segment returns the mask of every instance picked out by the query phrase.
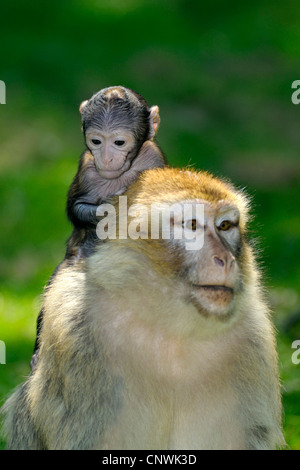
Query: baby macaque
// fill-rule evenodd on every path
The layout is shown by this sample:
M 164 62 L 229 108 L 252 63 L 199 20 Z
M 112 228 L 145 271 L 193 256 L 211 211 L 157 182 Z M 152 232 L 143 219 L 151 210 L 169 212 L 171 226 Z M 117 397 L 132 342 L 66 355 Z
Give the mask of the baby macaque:
M 81 104 L 80 109 L 82 120 L 82 127 L 87 148 L 81 157 L 78 170 L 68 192 L 67 205 L 67 215 L 73 226 L 73 232 L 67 243 L 66 257 L 55 271 L 50 280 L 48 286 L 52 283 L 54 277 L 63 265 L 68 265 L 91 254 L 97 242 L 96 227 L 98 220 L 96 216 L 97 207 L 102 203 L 113 196 L 122 194 L 130 184 L 134 182 L 140 173 L 148 169 L 165 166 L 166 162 L 164 155 L 157 145 L 153 142 L 160 123 L 159 110 L 158 106 L 149 107 L 145 99 L 135 91 L 119 86 L 115 86 L 103 89 Z M 37 327 L 37 335 L 33 357 L 31 361 L 31 368 L 35 366 L 39 344 L 39 337 L 43 316 L 43 308 L 38 316 Z
M 95 243 L 95 226 L 98 221 L 96 214 L 97 207 L 112 196 L 122 194 L 141 172 L 148 169 L 165 166 L 165 159 L 160 149 L 153 141 L 159 126 L 159 109 L 156 105 L 150 108 L 142 96 L 135 92 L 123 87 L 110 87 L 100 91 L 89 100 L 82 103 L 80 109 L 82 120 L 82 128 L 84 133 L 87 149 L 82 156 L 79 164 L 79 168 L 69 190 L 67 205 L 67 214 L 74 227 L 73 233 L 68 242 L 66 258 L 79 257 L 84 257 L 92 253 Z

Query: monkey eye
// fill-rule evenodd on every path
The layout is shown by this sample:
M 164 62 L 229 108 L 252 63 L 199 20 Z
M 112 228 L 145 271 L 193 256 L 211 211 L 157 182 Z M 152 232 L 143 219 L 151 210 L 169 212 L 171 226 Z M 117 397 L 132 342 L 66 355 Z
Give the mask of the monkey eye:
M 220 225 L 219 224 L 218 229 L 223 231 L 227 231 L 233 226 L 232 222 L 228 221 L 229 220 L 225 220 L 223 221 L 222 221 Z
M 98 139 L 91 139 L 91 142 L 95 145 L 100 145 L 101 143 L 102 142 Z
M 191 220 L 183 221 L 182 224 L 183 228 L 186 228 L 193 231 L 197 231 L 196 230 L 198 226 L 197 221 L 197 219 L 189 219 Z
M 115 145 L 119 146 L 123 146 L 125 143 L 125 141 L 123 140 L 115 140 Z

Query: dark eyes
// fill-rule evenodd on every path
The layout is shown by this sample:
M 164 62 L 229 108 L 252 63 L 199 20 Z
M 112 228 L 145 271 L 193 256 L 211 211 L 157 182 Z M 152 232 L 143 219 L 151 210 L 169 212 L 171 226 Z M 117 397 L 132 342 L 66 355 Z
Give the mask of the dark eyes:
M 97 145 L 95 146 L 99 146 L 102 143 L 100 139 L 93 138 L 95 139 L 91 139 L 92 144 Z M 125 144 L 125 140 L 116 140 L 115 139 L 114 144 L 118 146 L 123 146 Z
M 233 226 L 232 222 L 225 220 L 218 226 L 218 229 L 223 231 L 227 231 Z
M 91 139 L 91 142 L 95 145 L 100 145 L 101 143 L 102 142 L 98 139 Z

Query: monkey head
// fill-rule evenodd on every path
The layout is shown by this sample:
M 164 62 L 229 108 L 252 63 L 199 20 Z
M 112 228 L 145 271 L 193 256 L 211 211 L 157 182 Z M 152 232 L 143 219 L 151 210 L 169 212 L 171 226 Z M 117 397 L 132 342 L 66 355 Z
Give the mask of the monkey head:
M 246 241 L 245 234 L 248 215 L 248 201 L 243 193 L 233 188 L 230 184 L 213 177 L 204 172 L 186 171 L 167 168 L 145 171 L 126 193 L 129 207 L 137 207 L 137 211 L 130 212 L 134 216 L 129 218 L 128 226 L 129 234 L 138 212 L 138 227 L 135 239 L 126 240 L 127 246 L 145 255 L 155 270 L 166 279 L 171 279 L 178 292 L 182 292 L 186 302 L 193 304 L 201 315 L 222 318 L 230 317 L 236 308 L 245 287 L 245 282 L 248 275 L 248 267 L 251 262 L 251 250 Z M 165 236 L 164 228 L 160 226 L 160 233 L 153 238 L 153 222 L 155 214 L 160 211 L 160 225 L 167 216 L 169 220 L 170 236 Z M 177 235 L 182 229 L 182 237 Z
M 144 98 L 134 91 L 126 88 L 117 86 L 104 89 L 95 94 L 91 99 L 83 102 L 80 107 L 80 111 L 82 119 L 82 126 L 87 146 L 93 155 L 95 161 L 95 165 L 100 175 L 106 179 L 114 179 L 118 177 L 129 169 L 133 160 L 137 155 L 143 143 L 147 140 L 154 140 L 160 122 L 158 105 L 150 108 Z

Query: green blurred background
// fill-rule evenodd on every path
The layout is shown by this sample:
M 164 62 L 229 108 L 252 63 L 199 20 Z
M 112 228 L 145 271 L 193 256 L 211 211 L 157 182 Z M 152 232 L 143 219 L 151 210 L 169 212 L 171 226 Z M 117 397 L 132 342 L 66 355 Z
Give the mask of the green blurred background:
M 145 97 L 150 105 L 160 105 L 161 120 L 158 141 L 173 166 L 191 165 L 227 177 L 253 197 L 253 212 L 256 216 L 251 226 L 252 235 L 258 238 L 259 258 L 264 271 L 277 332 L 280 368 L 283 390 L 285 436 L 290 449 L 300 449 L 300 366 L 292 363 L 292 342 L 300 337 L 300 219 L 299 215 L 300 179 L 300 107 L 291 103 L 291 83 L 300 77 L 300 5 L 297 1 L 274 2 L 255 0 L 229 3 L 225 1 L 159 0 L 53 0 L 49 2 L 17 1 L 1 2 L 0 57 L 0 77 L 7 85 L 7 105 L 0 105 L 0 208 L 1 212 L 0 252 L 0 339 L 7 344 L 7 365 L 0 365 L 0 401 L 28 375 L 35 334 L 35 322 L 44 285 L 64 255 L 65 242 L 72 229 L 65 216 L 66 192 L 75 173 L 80 154 L 84 148 L 78 109 L 80 102 L 105 86 L 122 85 L 135 89 Z

